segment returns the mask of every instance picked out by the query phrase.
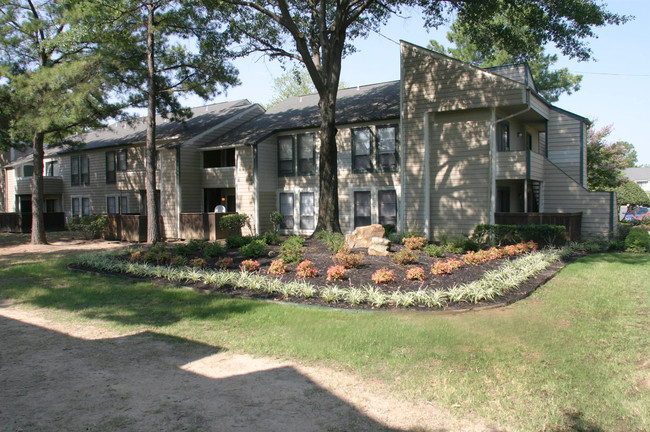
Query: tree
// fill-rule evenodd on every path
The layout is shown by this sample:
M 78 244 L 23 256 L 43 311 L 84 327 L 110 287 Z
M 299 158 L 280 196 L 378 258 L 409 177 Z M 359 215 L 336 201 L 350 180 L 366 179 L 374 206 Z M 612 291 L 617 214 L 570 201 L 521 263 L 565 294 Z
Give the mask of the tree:
M 650 198 L 646 192 L 634 181 L 625 181 L 615 189 L 617 200 L 617 204 L 620 206 L 630 204 L 634 206 L 650 206 Z
M 553 43 L 565 55 L 583 60 L 589 59 L 592 54 L 583 39 L 594 36 L 594 27 L 625 22 L 628 18 L 611 13 L 593 0 L 567 0 L 551 2 L 541 2 L 533 0 L 487 0 L 478 2 L 473 0 L 446 1 L 442 0 L 342 0 L 337 1 L 317 0 L 204 0 L 217 8 L 226 3 L 237 7 L 236 11 L 229 10 L 232 25 L 249 44 L 249 50 L 263 51 L 273 58 L 291 59 L 304 64 L 319 95 L 320 126 L 319 211 L 316 230 L 340 231 L 338 197 L 337 159 L 335 115 L 342 56 L 355 50 L 350 41 L 378 30 L 393 15 L 405 7 L 417 7 L 424 13 L 427 27 L 438 27 L 454 16 L 459 24 L 469 28 L 464 31 L 480 52 L 486 52 L 496 46 L 515 54 L 533 51 L 532 47 Z M 502 15 L 505 19 L 497 25 L 495 18 Z M 259 29 L 266 29 L 265 34 L 260 36 Z M 523 27 L 527 29 L 525 33 L 516 30 Z
M 183 93 L 194 93 L 206 100 L 231 85 L 237 84 L 236 70 L 229 62 L 229 52 L 227 48 L 230 40 L 220 21 L 198 1 L 184 0 L 103 0 L 89 1 L 77 1 L 76 13 L 79 27 L 89 40 L 98 43 L 102 57 L 111 68 L 111 73 L 120 84 L 122 94 L 130 107 L 147 107 L 145 156 L 146 166 L 145 181 L 147 205 L 147 242 L 155 242 L 161 239 L 159 220 L 160 211 L 156 198 L 156 163 L 157 159 L 156 138 L 156 114 L 179 120 L 188 119 L 192 112 L 181 107 L 178 96 Z
M 43 215 L 43 162 L 45 145 L 54 146 L 65 143 L 65 137 L 89 127 L 101 126 L 100 120 L 118 113 L 119 105 L 108 102 L 106 96 L 111 87 L 111 82 L 104 73 L 101 60 L 92 50 L 92 45 L 79 41 L 76 34 L 71 30 L 69 10 L 62 2 L 27 0 L 0 1 L 0 33 L 4 34 L 0 42 L 0 80 L 2 84 L 4 136 L 4 146 L 17 145 L 30 141 L 33 149 L 32 200 L 32 231 L 31 240 L 33 244 L 47 244 Z
M 267 109 L 293 96 L 299 96 L 317 92 L 305 67 L 303 69 L 293 68 L 274 79 L 273 92 L 273 96 L 267 107 Z
M 613 190 L 622 184 L 625 179 L 623 171 L 626 167 L 634 166 L 636 159 L 636 152 L 631 144 L 622 142 L 618 142 L 611 144 L 606 141 L 613 128 L 611 124 L 595 130 L 592 124 L 587 130 L 587 175 L 588 189 L 594 191 L 609 191 Z
M 557 55 L 546 54 L 543 46 L 532 46 L 532 52 L 512 54 L 501 48 L 496 47 L 488 53 L 480 51 L 465 31 L 466 27 L 455 22 L 447 34 L 447 40 L 452 43 L 452 47 L 446 48 L 435 40 L 430 41 L 429 48 L 479 67 L 488 67 L 527 62 L 533 75 L 537 89 L 542 96 L 551 103 L 557 101 L 562 93 L 570 94 L 580 89 L 581 75 L 574 75 L 566 68 L 551 70 L 551 67 L 559 60 Z M 525 27 L 515 30 L 521 33 L 526 31 Z M 497 22 L 503 20 L 496 17 Z

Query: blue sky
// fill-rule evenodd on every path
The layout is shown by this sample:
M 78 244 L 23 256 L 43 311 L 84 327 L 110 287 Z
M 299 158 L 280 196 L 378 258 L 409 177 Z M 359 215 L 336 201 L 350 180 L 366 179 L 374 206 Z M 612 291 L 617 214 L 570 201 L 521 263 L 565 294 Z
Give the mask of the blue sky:
M 635 16 L 634 20 L 624 25 L 597 29 L 598 38 L 588 41 L 596 61 L 580 62 L 561 57 L 557 65 L 583 75 L 581 90 L 571 95 L 562 96 L 555 105 L 593 120 L 597 128 L 611 123 L 615 127 L 609 138 L 613 141 L 623 140 L 632 143 L 637 150 L 639 164 L 650 164 L 650 143 L 644 128 L 650 121 L 650 110 L 647 100 L 650 93 L 650 55 L 647 47 L 650 42 L 650 9 L 646 0 L 620 0 L 609 2 L 607 9 L 616 13 Z M 425 47 L 431 38 L 446 43 L 446 27 L 426 33 L 416 12 L 412 12 L 408 18 L 394 18 L 377 34 L 354 42 L 357 52 L 344 59 L 342 69 L 342 81 L 349 86 L 362 85 L 399 79 L 399 47 L 395 42 L 401 39 Z M 240 71 L 241 85 L 214 99 L 220 101 L 244 98 L 264 104 L 271 100 L 273 79 L 283 73 L 280 63 L 257 54 L 235 62 Z M 194 106 L 204 103 L 200 99 L 190 98 L 185 103 Z

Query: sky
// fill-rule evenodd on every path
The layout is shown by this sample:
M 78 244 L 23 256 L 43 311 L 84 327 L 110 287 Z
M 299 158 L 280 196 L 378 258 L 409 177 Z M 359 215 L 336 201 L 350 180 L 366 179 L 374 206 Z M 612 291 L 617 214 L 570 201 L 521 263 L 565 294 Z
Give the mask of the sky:
M 609 26 L 596 29 L 597 38 L 588 40 L 595 61 L 580 62 L 560 56 L 557 67 L 566 67 L 573 73 L 583 75 L 581 90 L 570 95 L 563 95 L 554 105 L 593 120 L 597 129 L 613 123 L 613 131 L 607 139 L 612 142 L 626 141 L 634 145 L 638 155 L 638 164 L 650 164 L 650 143 L 645 128 L 650 120 L 650 106 L 647 101 L 650 90 L 650 11 L 647 0 L 612 0 L 607 5 L 607 9 L 618 14 L 633 15 L 635 19 L 621 26 Z M 417 11 L 405 12 L 403 17 L 395 17 L 377 34 L 372 34 L 366 39 L 358 39 L 353 42 L 358 51 L 343 60 L 341 80 L 349 87 L 395 80 L 399 79 L 399 39 L 425 47 L 432 38 L 447 45 L 446 36 L 447 28 L 425 31 Z M 279 61 L 270 61 L 260 53 L 235 61 L 240 73 L 240 85 L 215 98 L 209 102 L 244 99 L 263 104 L 269 103 L 273 93 L 273 80 L 284 72 Z M 189 97 L 184 102 L 190 106 L 198 106 L 206 103 L 200 99 Z M 549 52 L 555 52 L 550 46 Z

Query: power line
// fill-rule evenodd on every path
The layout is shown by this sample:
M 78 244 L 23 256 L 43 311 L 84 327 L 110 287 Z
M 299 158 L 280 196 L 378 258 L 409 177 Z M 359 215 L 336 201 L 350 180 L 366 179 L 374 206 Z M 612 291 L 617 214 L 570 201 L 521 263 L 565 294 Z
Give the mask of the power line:
M 598 75 L 618 76 L 635 77 L 650 77 L 650 75 L 646 74 L 633 74 L 613 73 L 593 72 L 572 71 L 575 73 L 585 74 Z

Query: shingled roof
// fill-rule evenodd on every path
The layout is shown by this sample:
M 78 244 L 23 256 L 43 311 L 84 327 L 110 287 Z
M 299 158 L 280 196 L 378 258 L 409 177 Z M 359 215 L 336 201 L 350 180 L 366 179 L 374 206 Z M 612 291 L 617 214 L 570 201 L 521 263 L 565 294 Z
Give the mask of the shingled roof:
M 246 144 L 251 145 L 256 144 L 272 134 L 282 131 L 318 127 L 320 123 L 320 116 L 318 106 L 318 94 L 292 97 L 271 108 L 265 113 L 238 127 L 204 147 L 227 147 Z M 336 121 L 337 125 L 349 124 L 400 118 L 400 81 L 395 81 L 338 90 Z
M 218 125 L 228 119 L 253 106 L 247 99 L 220 103 L 190 109 L 193 117 L 183 122 L 171 121 L 160 116 L 156 116 L 156 139 L 161 141 L 165 140 L 168 144 L 182 143 Z M 140 117 L 131 122 L 121 121 L 101 129 L 90 131 L 71 138 L 86 144 L 81 149 L 87 150 L 126 145 L 137 143 L 144 143 L 146 138 L 146 117 Z M 78 151 L 78 147 L 64 151 Z

